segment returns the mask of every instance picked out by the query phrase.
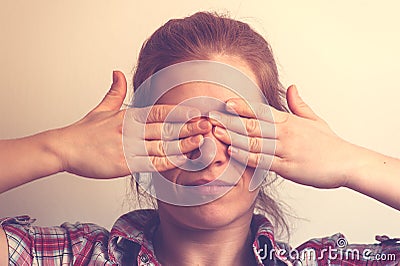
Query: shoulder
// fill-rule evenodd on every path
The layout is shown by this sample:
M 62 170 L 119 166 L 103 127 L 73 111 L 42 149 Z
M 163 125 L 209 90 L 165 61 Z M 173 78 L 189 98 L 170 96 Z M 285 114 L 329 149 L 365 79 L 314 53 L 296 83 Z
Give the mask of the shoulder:
M 252 230 L 255 234 L 255 240 L 252 247 L 255 248 L 256 256 L 268 266 L 272 260 L 276 265 L 280 265 L 278 261 L 287 262 L 297 265 L 326 265 L 330 264 L 335 265 L 342 265 L 345 263 L 352 265 L 376 264 L 379 265 L 399 265 L 400 261 L 400 238 L 392 238 L 385 236 L 376 236 L 376 243 L 366 244 L 350 244 L 343 234 L 339 233 L 330 236 L 310 239 L 296 248 L 291 247 L 289 244 L 277 241 L 275 239 L 273 226 L 267 218 L 261 215 L 254 215 L 252 222 Z
M 115 223 L 113 227 L 113 230 L 117 230 L 119 229 L 123 231 L 125 231 L 128 229 L 143 230 L 148 226 L 149 222 L 156 220 L 157 222 L 158 218 L 158 213 L 156 210 L 150 209 L 142 209 L 138 210 L 132 211 L 121 216 Z
M 91 261 L 94 251 L 97 255 L 106 254 L 109 235 L 107 230 L 97 225 L 88 223 L 65 223 L 61 226 L 43 227 L 34 225 L 35 220 L 26 215 L 1 219 L 0 224 L 4 231 L 8 243 L 9 262 L 18 265 L 25 263 L 31 264 L 33 260 L 47 264 L 55 262 L 60 262 L 68 264 L 79 260 L 83 263 Z
M 139 245 L 147 245 L 152 238 L 154 231 L 158 225 L 159 222 L 158 213 L 156 210 L 144 210 L 136 210 L 123 215 L 116 221 L 111 231 L 110 242 L 110 247 L 112 247 L 113 243 L 117 243 L 123 240 L 127 240 L 135 243 Z
M 122 265 L 133 265 L 146 263 L 155 265 L 159 265 L 155 255 L 152 241 L 154 233 L 159 223 L 159 218 L 157 210 L 135 210 L 120 217 L 115 223 L 111 231 L 109 243 L 109 253 L 112 260 Z

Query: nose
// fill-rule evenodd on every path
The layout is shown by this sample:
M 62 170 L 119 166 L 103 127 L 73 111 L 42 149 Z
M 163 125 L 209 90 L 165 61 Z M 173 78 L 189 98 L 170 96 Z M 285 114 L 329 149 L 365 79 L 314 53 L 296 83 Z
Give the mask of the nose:
M 211 131 L 204 135 L 204 141 L 202 145 L 197 149 L 188 154 L 188 158 L 190 159 L 186 165 L 184 166 L 190 169 L 185 170 L 194 171 L 199 171 L 212 166 L 221 166 L 225 164 L 225 163 L 229 161 L 227 150 L 228 146 L 216 138 L 213 133 L 213 129 Z

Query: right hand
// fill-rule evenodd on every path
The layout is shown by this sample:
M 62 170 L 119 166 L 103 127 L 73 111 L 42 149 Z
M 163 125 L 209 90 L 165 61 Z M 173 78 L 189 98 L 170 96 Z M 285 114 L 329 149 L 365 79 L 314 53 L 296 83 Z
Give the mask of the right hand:
M 56 130 L 58 138 L 56 148 L 56 153 L 59 159 L 61 171 L 66 171 L 81 176 L 95 178 L 111 178 L 129 175 L 132 172 L 165 171 L 176 167 L 169 159 L 176 159 L 183 164 L 186 159 L 181 153 L 187 153 L 198 148 L 203 140 L 203 135 L 212 130 L 211 123 L 204 119 L 191 120 L 185 124 L 188 119 L 187 114 L 201 114 L 198 110 L 186 106 L 156 105 L 152 107 L 146 120 L 140 119 L 149 108 L 132 108 L 120 110 L 126 94 L 127 84 L 122 72 L 113 72 L 113 83 L 110 90 L 100 104 L 79 121 L 69 126 Z M 176 115 L 174 115 L 174 123 L 168 123 L 164 122 L 170 111 L 175 108 Z M 174 131 L 172 135 L 165 131 L 161 133 L 165 129 Z M 160 140 L 163 134 L 169 140 Z M 126 163 L 124 151 L 128 161 L 129 169 Z M 168 138 L 168 134 L 179 138 Z M 124 149 L 122 141 L 124 136 Z M 125 123 L 123 131 L 123 122 Z

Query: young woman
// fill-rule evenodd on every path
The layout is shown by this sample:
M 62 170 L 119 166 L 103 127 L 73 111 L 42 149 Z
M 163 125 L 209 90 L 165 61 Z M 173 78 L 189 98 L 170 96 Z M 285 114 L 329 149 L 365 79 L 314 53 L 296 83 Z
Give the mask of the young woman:
M 57 265 L 62 264 L 87 265 L 339 265 L 362 265 L 372 261 L 379 262 L 386 256 L 385 265 L 400 263 L 400 245 L 393 239 L 382 237 L 379 245 L 347 245 L 345 238 L 341 235 L 308 241 L 295 250 L 275 240 L 274 231 L 285 228 L 286 223 L 279 203 L 267 193 L 270 182 L 266 181 L 251 187 L 258 170 L 270 170 L 294 182 L 321 188 L 347 187 L 376 199 L 395 208 L 400 209 L 399 186 L 400 161 L 351 144 L 337 137 L 329 128 L 300 98 L 295 87 L 291 86 L 286 92 L 287 106 L 293 114 L 288 113 L 284 100 L 284 90 L 279 81 L 276 65 L 268 43 L 246 24 L 220 15 L 202 12 L 183 19 L 171 20 L 161 27 L 145 42 L 140 53 L 133 81 L 136 92 L 159 71 L 178 64 L 205 60 L 230 67 L 237 70 L 259 87 L 265 100 L 248 96 L 254 93 L 251 89 L 238 92 L 216 83 L 200 80 L 180 84 L 160 94 L 152 108 L 138 100 L 130 110 L 120 110 L 126 91 L 126 81 L 122 73 L 114 71 L 112 87 L 102 102 L 79 122 L 65 128 L 44 132 L 24 139 L 0 141 L 0 192 L 30 181 L 62 171 L 94 178 L 110 178 L 153 171 L 176 186 L 193 187 L 207 185 L 202 188 L 190 190 L 201 199 L 217 196 L 211 200 L 200 204 L 179 204 L 163 199 L 163 187 L 156 186 L 157 210 L 139 210 L 123 215 L 115 224 L 110 233 L 98 226 L 91 224 L 64 224 L 59 227 L 36 227 L 28 216 L 1 219 L 0 244 L 0 263 Z M 242 165 L 242 171 L 231 170 L 237 178 L 212 183 L 223 175 L 231 163 L 234 169 Z M 205 98 L 224 104 L 196 104 L 196 100 Z M 166 127 L 176 133 L 165 139 Z M 151 95 L 155 89 L 150 85 L 144 95 Z M 200 168 L 187 168 L 194 160 Z M 169 113 L 175 114 L 170 121 Z

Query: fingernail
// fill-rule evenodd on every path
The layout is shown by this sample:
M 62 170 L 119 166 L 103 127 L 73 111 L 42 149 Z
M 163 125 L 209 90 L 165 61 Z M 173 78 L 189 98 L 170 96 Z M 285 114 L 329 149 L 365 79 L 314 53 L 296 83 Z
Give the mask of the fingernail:
M 296 85 L 292 85 L 295 90 L 296 95 L 299 97 L 300 97 L 298 90 Z
M 238 149 L 232 146 L 230 146 L 229 149 L 232 155 L 233 154 L 237 154 L 238 153 Z
M 203 145 L 205 140 L 204 139 L 203 135 L 199 135 L 200 141 L 199 142 L 199 146 L 202 146 Z
M 225 133 L 223 129 L 217 126 L 215 126 L 214 129 L 214 135 L 223 136 Z
M 209 117 L 216 120 L 220 120 L 221 119 L 221 115 L 218 113 L 210 112 L 209 115 Z
M 201 116 L 201 114 L 199 110 L 195 109 L 190 109 L 187 114 L 187 118 L 190 119 Z
M 115 70 L 114 70 L 112 75 L 113 81 L 113 83 L 116 83 L 118 78 Z
M 202 142 L 203 136 L 201 135 L 198 135 L 194 136 L 190 138 L 190 142 L 192 142 L 194 144 L 198 144 Z
M 227 110 L 231 109 L 229 110 L 234 110 L 234 109 L 237 105 L 235 102 L 230 100 L 230 102 L 229 100 L 226 104 L 227 108 Z
M 209 129 L 209 125 L 210 125 L 209 121 L 205 120 L 201 120 L 198 124 L 198 127 L 203 130 Z

